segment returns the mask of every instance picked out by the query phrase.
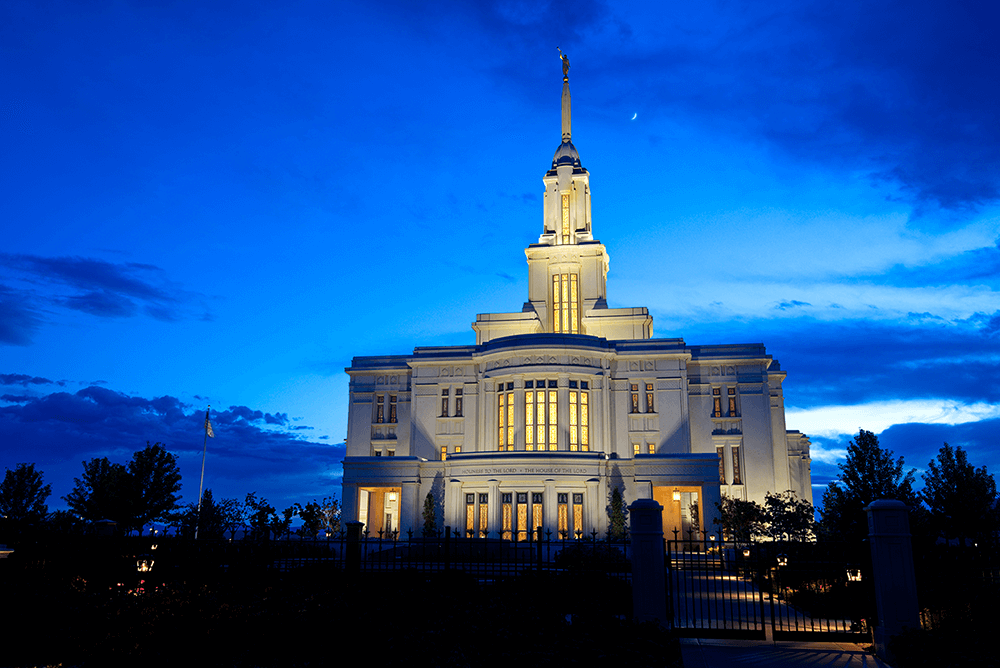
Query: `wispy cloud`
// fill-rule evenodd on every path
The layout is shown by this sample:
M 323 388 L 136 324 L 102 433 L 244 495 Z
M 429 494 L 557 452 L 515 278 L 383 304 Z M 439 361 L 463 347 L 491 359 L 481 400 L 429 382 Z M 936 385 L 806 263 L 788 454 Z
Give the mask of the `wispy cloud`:
M 0 344 L 29 345 L 38 329 L 60 309 L 66 309 L 104 318 L 128 318 L 144 313 L 155 319 L 168 322 L 186 318 L 200 317 L 192 309 L 204 312 L 203 296 L 180 288 L 167 278 L 163 270 L 153 265 L 137 263 L 113 263 L 98 259 L 77 257 L 48 257 L 20 254 L 0 254 L 0 278 L 7 279 L 8 285 L 0 285 Z
M 949 399 L 918 399 L 912 400 L 880 401 L 855 405 L 823 406 L 807 409 L 786 408 L 786 421 L 792 427 L 808 434 L 831 438 L 847 434 L 855 434 L 861 428 L 878 433 L 894 425 L 915 423 L 953 425 L 992 419 L 1000 417 L 1000 404 L 991 404 L 983 402 L 968 404 Z

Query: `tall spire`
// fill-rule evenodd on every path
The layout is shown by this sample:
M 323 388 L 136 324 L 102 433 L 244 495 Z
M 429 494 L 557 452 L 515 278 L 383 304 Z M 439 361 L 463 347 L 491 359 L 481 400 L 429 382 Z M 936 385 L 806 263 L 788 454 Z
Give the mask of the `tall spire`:
M 561 58 L 563 65 L 563 80 L 562 103 L 562 142 L 571 142 L 571 96 L 569 86 L 568 74 L 570 66 L 568 56 L 559 49 Z

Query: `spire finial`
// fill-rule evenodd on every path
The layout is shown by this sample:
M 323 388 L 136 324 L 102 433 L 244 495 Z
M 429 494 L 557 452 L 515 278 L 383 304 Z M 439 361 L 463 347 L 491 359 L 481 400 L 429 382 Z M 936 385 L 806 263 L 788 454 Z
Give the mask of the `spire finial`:
M 568 74 L 570 65 L 568 56 L 562 52 L 560 47 L 557 47 L 563 67 L 562 114 L 562 142 L 571 142 L 571 100 L 568 79 Z
M 567 55 L 561 51 L 561 47 L 556 47 L 560 54 L 560 58 L 562 62 L 563 70 L 564 82 L 568 82 L 568 74 L 570 66 L 570 63 Z

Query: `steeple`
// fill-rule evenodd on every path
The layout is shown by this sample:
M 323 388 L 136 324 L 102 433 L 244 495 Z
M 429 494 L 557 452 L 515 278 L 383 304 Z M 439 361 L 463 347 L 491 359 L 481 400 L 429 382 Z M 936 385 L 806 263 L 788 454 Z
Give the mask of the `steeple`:
M 609 259 L 605 247 L 592 236 L 589 172 L 582 167 L 579 155 L 571 140 L 571 100 L 568 75 L 569 59 L 560 49 L 563 72 L 561 107 L 561 141 L 555 152 L 551 167 L 544 175 L 543 231 L 538 240 L 526 249 L 529 279 L 528 299 L 520 313 L 479 314 L 473 328 L 477 334 L 477 345 L 500 337 L 541 333 L 596 336 L 608 339 L 649 339 L 652 334 L 652 320 L 645 308 L 608 309 L 606 294 Z
M 571 143 L 571 99 L 568 75 L 570 64 L 567 56 L 562 53 L 560 48 L 561 59 L 563 63 L 563 81 L 562 104 L 562 142 L 567 143 Z
M 563 83 L 561 103 L 561 142 L 555 152 L 551 167 L 543 178 L 546 188 L 544 210 L 544 228 L 538 243 L 552 245 L 566 245 L 593 240 L 591 229 L 590 210 L 589 174 L 582 166 L 579 154 L 571 139 L 571 97 L 568 74 L 570 66 L 568 57 L 560 50 L 563 72 Z

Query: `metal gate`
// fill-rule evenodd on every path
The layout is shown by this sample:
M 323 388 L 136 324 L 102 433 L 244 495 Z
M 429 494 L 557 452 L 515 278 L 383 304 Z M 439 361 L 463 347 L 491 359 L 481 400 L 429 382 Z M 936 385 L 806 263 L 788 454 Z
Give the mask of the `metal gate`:
M 668 540 L 666 544 L 667 601 L 675 632 L 684 637 L 868 642 L 875 611 L 868 544 L 762 542 L 742 543 L 718 541 Z
M 734 543 L 707 543 L 695 540 L 668 540 L 666 557 L 668 614 L 672 614 L 674 631 L 683 637 L 764 639 L 766 635 L 763 592 L 753 579 L 758 571 L 752 551 L 746 554 Z

